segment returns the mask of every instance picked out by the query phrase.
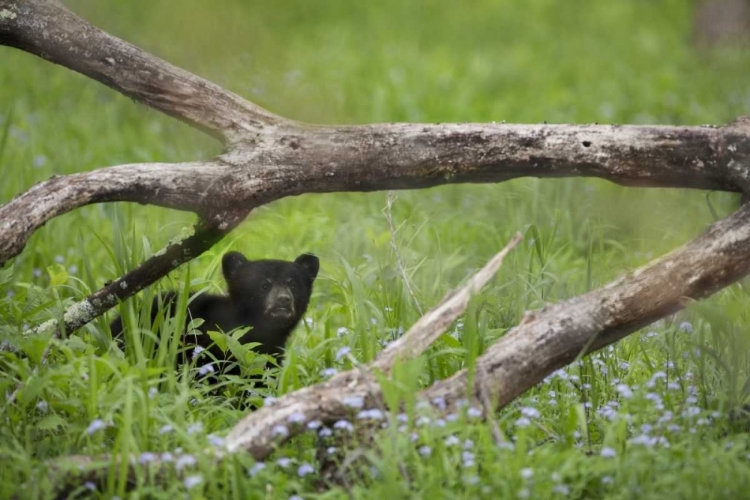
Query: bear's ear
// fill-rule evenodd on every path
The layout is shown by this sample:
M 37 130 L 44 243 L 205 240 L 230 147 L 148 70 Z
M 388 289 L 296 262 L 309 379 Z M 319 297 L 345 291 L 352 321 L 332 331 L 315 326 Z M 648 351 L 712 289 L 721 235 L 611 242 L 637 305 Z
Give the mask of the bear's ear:
M 312 254 L 303 254 L 296 258 L 294 262 L 302 267 L 306 272 L 309 276 L 311 281 L 315 279 L 318 273 L 319 269 L 319 261 L 318 257 Z
M 245 256 L 238 252 L 227 252 L 222 259 L 222 270 L 225 278 L 228 282 L 240 267 L 250 262 Z

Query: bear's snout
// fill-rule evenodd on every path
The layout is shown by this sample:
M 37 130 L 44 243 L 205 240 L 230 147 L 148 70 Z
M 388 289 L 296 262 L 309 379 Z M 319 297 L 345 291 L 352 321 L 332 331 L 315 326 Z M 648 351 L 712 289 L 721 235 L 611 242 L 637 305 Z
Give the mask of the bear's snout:
M 265 302 L 265 313 L 273 318 L 286 319 L 294 318 L 295 310 L 293 296 L 290 289 L 288 287 L 276 285 L 270 290 Z

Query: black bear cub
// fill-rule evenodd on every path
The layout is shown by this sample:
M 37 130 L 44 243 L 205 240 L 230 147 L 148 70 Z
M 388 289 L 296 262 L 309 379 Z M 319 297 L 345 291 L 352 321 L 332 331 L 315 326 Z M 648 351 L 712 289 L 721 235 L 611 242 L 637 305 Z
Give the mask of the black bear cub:
M 292 262 L 280 260 L 262 260 L 250 261 L 238 252 L 228 252 L 222 258 L 222 270 L 228 289 L 228 296 L 203 294 L 191 298 L 188 308 L 188 319 L 202 318 L 203 322 L 199 329 L 203 334 L 190 338 L 183 336 L 183 345 L 199 345 L 208 350 L 219 360 L 232 360 L 229 353 L 224 354 L 217 346 L 213 345 L 207 331 L 222 331 L 228 333 L 237 327 L 253 327 L 239 339 L 241 344 L 256 342 L 261 344 L 255 348 L 257 352 L 274 356 L 281 362 L 285 345 L 291 333 L 302 317 L 308 306 L 314 282 L 319 270 L 319 259 L 311 254 L 302 254 Z M 177 294 L 170 292 L 160 298 L 164 308 L 169 307 L 169 314 L 173 315 Z M 113 337 L 122 335 L 122 321 L 119 317 L 110 324 Z M 159 297 L 156 297 L 152 309 L 152 321 L 157 317 Z M 224 370 L 225 373 L 239 374 L 239 368 L 236 364 L 232 370 Z

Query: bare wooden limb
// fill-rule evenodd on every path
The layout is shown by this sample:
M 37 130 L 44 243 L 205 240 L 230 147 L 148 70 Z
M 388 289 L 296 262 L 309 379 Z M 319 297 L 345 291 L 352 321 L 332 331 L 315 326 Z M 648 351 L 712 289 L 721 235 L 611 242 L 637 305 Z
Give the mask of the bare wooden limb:
M 705 233 L 686 245 L 610 284 L 581 296 L 549 306 L 526 316 L 522 323 L 490 347 L 477 361 L 475 386 L 469 387 L 466 369 L 420 392 L 419 397 L 429 402 L 441 397 L 446 406 L 434 410 L 448 413 L 456 411 L 468 397 L 485 409 L 485 418 L 491 417 L 489 402 L 499 409 L 586 350 L 591 352 L 611 344 L 642 327 L 679 310 L 691 301 L 706 297 L 750 273 L 750 205 L 745 205 L 734 214 L 712 225 Z M 468 297 L 490 278 L 506 253 L 519 240 L 517 235 L 509 245 L 463 287 L 447 296 L 440 304 L 417 322 L 402 338 L 387 349 L 370 365 L 339 374 L 328 381 L 287 394 L 273 404 L 248 415 L 229 432 L 224 449 L 211 451 L 217 461 L 225 458 L 227 453 L 246 451 L 259 460 L 264 459 L 278 444 L 305 431 L 307 422 L 318 421 L 328 424 L 351 415 L 356 407 L 372 407 L 384 404 L 374 372 L 389 370 L 396 359 L 419 355 L 466 308 Z M 89 480 L 97 479 L 109 469 L 103 466 L 87 472 Z M 76 457 L 77 461 L 90 462 L 89 457 Z M 99 457 L 106 462 L 112 457 Z
M 460 402 L 469 396 L 481 405 L 489 398 L 480 391 L 490 392 L 497 409 L 503 407 L 557 369 L 567 364 L 587 348 L 590 352 L 615 342 L 642 327 L 683 308 L 690 301 L 705 297 L 750 273 L 750 205 L 746 205 L 733 215 L 716 223 L 694 241 L 646 266 L 600 289 L 529 314 L 522 323 L 488 349 L 477 361 L 476 373 L 482 377 L 472 387 L 468 387 L 468 372 L 463 370 L 423 391 L 420 395 L 430 402 L 439 396 L 446 401 L 445 411 L 455 411 Z M 366 408 L 382 403 L 379 388 L 369 370 L 355 370 L 337 375 L 326 382 L 288 394 L 271 406 L 249 415 L 236 425 L 227 438 L 227 451 L 246 450 L 260 460 L 269 453 L 278 439 L 273 433 L 275 426 L 286 425 L 291 414 L 304 415 L 306 423 L 312 420 L 331 422 L 349 415 L 352 411 L 344 403 L 353 397 L 361 399 Z M 464 289 L 446 299 L 413 326 L 409 332 L 383 352 L 371 367 L 388 372 L 397 356 L 411 357 L 420 354 L 435 337 L 434 333 L 444 330 L 461 311 L 457 297 L 472 287 L 470 282 Z
M 697 127 L 671 127 L 544 125 L 441 125 L 391 124 L 354 127 L 308 128 L 274 137 L 266 144 L 248 149 L 240 145 L 213 161 L 182 164 L 126 165 L 47 180 L 0 208 L 0 265 L 19 253 L 31 234 L 54 216 L 86 204 L 107 201 L 131 201 L 155 204 L 205 214 L 219 213 L 228 207 L 249 211 L 258 206 L 283 197 L 308 193 L 424 188 L 443 184 L 500 182 L 525 176 L 544 177 L 581 176 L 601 177 L 627 186 L 684 187 L 741 191 L 750 177 L 750 127 L 747 121 L 740 120 L 721 128 Z
M 242 219 L 236 217 L 225 229 L 200 225 L 196 226 L 194 234 L 171 243 L 134 269 L 123 276 L 109 283 L 99 290 L 67 310 L 64 315 L 64 325 L 58 325 L 57 319 L 52 319 L 27 332 L 31 334 L 47 332 L 62 329 L 69 332 L 74 331 L 115 306 L 119 302 L 133 295 L 138 291 L 153 283 L 178 266 L 194 258 L 210 248 Z
M 215 162 L 199 162 L 182 164 L 134 164 L 100 169 L 95 171 L 64 176 L 55 176 L 38 184 L 0 207 L 0 265 L 4 264 L 7 259 L 21 252 L 33 232 L 55 217 L 87 204 L 118 201 L 130 201 L 192 211 L 210 221 L 212 215 L 226 210 L 218 204 L 214 189 L 219 191 L 229 168 Z
M 448 294 L 442 301 L 419 320 L 400 338 L 391 344 L 367 367 L 361 367 L 336 375 L 329 380 L 311 387 L 301 389 L 281 398 L 271 406 L 266 406 L 247 416 L 237 423 L 226 438 L 226 451 L 231 452 L 246 450 L 258 459 L 265 457 L 278 443 L 304 431 L 307 423 L 314 420 L 330 423 L 350 415 L 354 406 L 348 403 L 352 398 L 362 398 L 364 407 L 371 407 L 380 404 L 380 386 L 373 372 L 389 373 L 397 359 L 408 359 L 418 356 L 465 311 L 471 297 L 483 287 L 496 273 L 509 251 L 521 241 L 521 234 L 517 232 L 508 245 L 480 270 L 462 287 Z M 280 436 L 275 431 L 280 425 L 289 431 Z M 289 422 L 293 414 L 296 424 L 292 427 Z
M 257 206 L 287 196 L 309 193 L 423 188 L 448 183 L 494 183 L 525 176 L 546 177 L 579 176 L 598 177 L 624 185 L 748 191 L 750 176 L 750 120 L 741 119 L 722 127 L 463 124 L 384 124 L 349 127 L 308 125 L 279 117 L 213 84 L 165 62 L 86 23 L 54 0 L 0 0 L 0 44 L 17 47 L 89 76 L 134 99 L 199 128 L 225 142 L 225 152 L 213 161 L 168 165 L 126 165 L 44 181 L 0 208 L 0 266 L 20 252 L 31 233 L 56 216 L 86 204 L 109 201 L 132 201 L 194 211 L 202 221 L 194 236 L 168 246 L 129 274 L 108 285 L 64 314 L 65 325 L 48 322 L 35 331 L 61 327 L 72 331 L 211 246 Z M 470 388 L 465 370 L 421 392 L 424 398 L 444 397 L 450 411 L 467 395 L 483 403 L 486 412 L 491 404 L 501 407 L 585 350 L 596 350 L 750 273 L 750 206 L 746 205 L 735 214 L 713 226 L 697 240 L 606 287 L 533 313 L 480 357 L 476 373 L 482 378 Z M 404 337 L 388 348 L 370 365 L 337 375 L 327 382 L 295 392 L 243 419 L 229 434 L 225 452 L 247 451 L 257 458 L 265 457 L 277 444 L 303 431 L 304 424 L 316 419 L 328 423 L 351 415 L 353 396 L 369 407 L 382 404 L 375 372 L 389 372 L 397 358 L 418 356 L 465 309 L 469 296 L 492 275 L 515 240 L 476 277 L 417 322 Z M 287 431 L 278 437 L 280 425 Z
M 600 349 L 657 320 L 684 308 L 688 303 L 708 296 L 748 275 L 750 271 L 750 205 L 746 204 L 731 216 L 715 223 L 702 235 L 686 245 L 602 288 L 531 313 L 523 322 L 489 348 L 477 361 L 477 373 L 485 373 L 484 383 L 489 387 L 499 407 L 503 407 L 555 370 L 567 365 L 588 348 L 588 352 Z M 468 373 L 464 370 L 428 388 L 423 395 L 430 399 L 440 396 L 451 402 L 472 393 L 477 396 L 477 387 L 467 387 Z
M 309 125 L 281 118 L 212 83 L 196 77 L 94 27 L 52 0 L 0 1 L 0 44 L 17 47 L 96 79 L 122 93 L 199 128 L 225 141 L 225 153 L 213 161 L 184 164 L 124 165 L 44 181 L 0 208 L 0 266 L 19 253 L 32 233 L 55 216 L 86 204 L 110 201 L 136 201 L 196 212 L 205 224 L 223 231 L 231 225 L 226 220 L 282 197 L 307 193 L 423 188 L 442 184 L 499 182 L 520 177 L 594 176 L 631 186 L 683 187 L 745 192 L 750 176 L 750 124 L 742 119 L 723 127 L 602 126 L 593 125 L 417 124 L 386 124 L 346 127 Z M 80 307 L 68 313 L 80 318 Z M 167 272 L 174 267 L 162 265 L 159 272 Z M 131 294 L 145 281 L 132 284 Z

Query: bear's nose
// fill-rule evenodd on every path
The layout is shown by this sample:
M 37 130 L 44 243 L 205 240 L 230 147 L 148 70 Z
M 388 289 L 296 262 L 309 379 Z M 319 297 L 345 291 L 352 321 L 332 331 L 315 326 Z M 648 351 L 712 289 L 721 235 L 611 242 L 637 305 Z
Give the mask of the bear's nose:
M 277 307 L 281 307 L 285 308 L 290 309 L 292 305 L 292 300 L 290 296 L 288 295 L 279 295 L 277 298 L 276 303 Z

